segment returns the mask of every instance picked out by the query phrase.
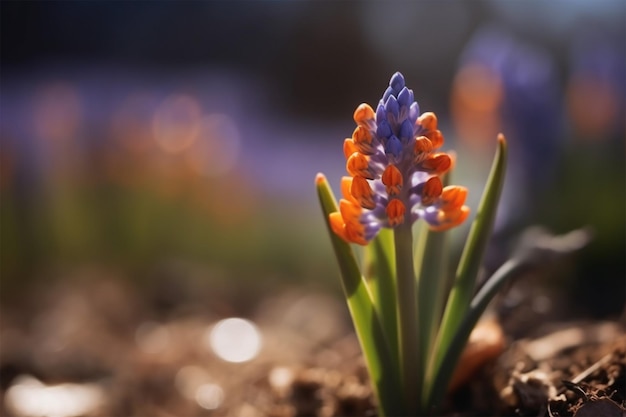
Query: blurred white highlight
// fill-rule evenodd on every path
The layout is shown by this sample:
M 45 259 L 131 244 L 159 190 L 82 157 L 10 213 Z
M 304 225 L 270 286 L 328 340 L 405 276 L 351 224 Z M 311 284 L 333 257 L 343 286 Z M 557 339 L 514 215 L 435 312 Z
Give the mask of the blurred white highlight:
M 94 410 L 102 404 L 104 397 L 102 389 L 97 384 L 84 384 L 66 383 L 57 385 L 47 386 L 32 376 L 23 375 L 16 378 L 15 382 L 7 391 L 5 397 L 6 407 L 17 417 L 71 417 L 91 414 Z
M 202 384 L 196 391 L 195 399 L 198 405 L 203 408 L 209 410 L 213 410 L 219 407 L 223 401 L 224 397 L 224 393 L 222 388 L 216 384 Z
M 257 327 L 251 322 L 247 320 L 239 318 L 230 318 L 219 321 L 205 336 L 205 342 L 213 351 L 217 356 L 226 361 L 236 363 L 248 361 L 256 357 L 260 350 L 262 345 L 261 335 Z

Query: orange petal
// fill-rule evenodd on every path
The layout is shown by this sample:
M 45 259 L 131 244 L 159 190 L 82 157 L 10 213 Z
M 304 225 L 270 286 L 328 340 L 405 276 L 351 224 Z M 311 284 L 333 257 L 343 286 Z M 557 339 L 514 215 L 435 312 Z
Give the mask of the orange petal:
M 358 106 L 353 115 L 354 121 L 359 125 L 366 125 L 368 121 L 373 120 L 375 116 L 374 111 L 371 106 L 365 103 L 363 103 Z
M 359 125 L 353 132 L 352 139 L 358 151 L 367 155 L 371 155 L 375 153 L 375 149 L 372 144 L 372 140 L 373 138 L 371 130 L 363 126 Z
M 430 226 L 430 229 L 434 231 L 444 231 L 450 229 L 459 225 L 465 221 L 470 213 L 470 209 L 466 206 L 463 206 L 458 209 L 445 212 L 441 211 L 438 216 L 441 223 L 435 226 Z
M 353 176 L 360 176 L 364 177 L 368 179 L 374 179 L 373 173 L 371 171 L 369 167 L 369 158 L 361 153 L 355 152 L 349 157 L 347 161 L 346 168 L 349 174 Z
M 424 113 L 418 117 L 418 122 L 424 129 L 428 131 L 437 129 L 437 116 L 432 112 L 426 112 Z
M 429 153 L 433 150 L 433 146 L 431 141 L 425 136 L 420 136 L 415 139 L 417 140 L 416 141 L 414 147 L 414 151 L 416 154 Z
M 345 199 L 341 199 L 339 205 L 340 212 L 344 220 L 344 222 L 349 223 L 355 220 L 358 220 L 362 212 L 362 208 L 358 205 L 351 201 Z
M 346 235 L 345 228 L 345 223 L 342 216 L 339 212 L 334 212 L 329 214 L 329 221 L 332 231 L 337 235 L 343 239 L 347 241 L 348 240 Z
M 426 138 L 427 137 L 431 140 L 433 147 L 433 149 L 436 149 L 442 146 L 444 142 L 444 138 L 440 130 L 432 130 L 425 133 Z
M 353 200 L 353 198 L 350 191 L 352 182 L 353 181 L 353 177 L 345 176 L 341 178 L 341 190 L 343 198 L 347 199 L 348 200 Z
M 452 163 L 451 159 L 449 155 L 445 153 L 431 154 L 427 159 L 423 161 L 422 166 L 423 169 L 428 172 L 439 175 L 444 173 L 448 171 L 451 167 Z
M 346 240 L 350 242 L 355 243 L 362 245 L 366 245 L 368 242 L 364 236 L 364 229 L 362 225 L 353 223 L 348 223 L 345 227 L 345 234 L 347 239 Z
M 441 195 L 443 186 L 440 178 L 435 176 L 428 179 L 424 185 L 421 196 L 421 201 L 423 205 L 430 205 L 434 203 Z
M 374 194 L 370 186 L 368 181 L 363 177 L 359 176 L 355 176 L 350 187 L 350 192 L 352 196 L 361 206 L 365 208 L 372 209 L 376 206 L 373 198 Z
M 399 170 L 395 165 L 391 164 L 386 167 L 382 175 L 382 181 L 386 188 L 387 192 L 390 196 L 399 194 L 403 184 L 402 174 Z
M 358 152 L 358 149 L 354 142 L 352 138 L 346 138 L 344 141 L 343 150 L 345 158 L 348 159 L 353 153 Z
M 364 226 L 356 219 L 346 222 L 343 214 L 338 212 L 334 212 L 329 215 L 329 221 L 332 231 L 346 242 L 351 243 L 355 243 L 365 245 L 368 243 L 364 237 Z
M 353 141 L 357 144 L 361 144 L 362 143 L 367 144 L 371 144 L 372 138 L 372 136 L 371 131 L 363 126 L 359 125 L 360 126 L 357 126 L 353 132 L 352 137 Z
M 394 227 L 404 222 L 405 213 L 406 209 L 404 204 L 398 199 L 392 199 L 388 204 L 386 208 L 386 213 L 388 217 L 390 226 Z
M 446 186 L 443 190 L 441 195 L 442 201 L 442 206 L 441 208 L 445 211 L 459 208 L 463 205 L 466 199 L 468 192 L 467 188 L 460 186 Z

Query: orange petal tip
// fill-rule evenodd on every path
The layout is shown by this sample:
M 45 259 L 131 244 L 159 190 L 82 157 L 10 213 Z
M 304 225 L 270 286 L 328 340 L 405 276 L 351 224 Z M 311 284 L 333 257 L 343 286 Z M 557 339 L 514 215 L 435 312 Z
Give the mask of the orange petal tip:
M 317 173 L 315 179 L 315 184 L 318 186 L 322 184 L 326 181 L 326 178 L 324 174 L 322 173 Z

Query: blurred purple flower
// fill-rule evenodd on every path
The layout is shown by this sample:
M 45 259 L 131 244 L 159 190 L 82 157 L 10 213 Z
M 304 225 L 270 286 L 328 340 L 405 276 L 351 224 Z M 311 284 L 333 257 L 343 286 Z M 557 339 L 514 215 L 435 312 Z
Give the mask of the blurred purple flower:
M 512 157 L 511 164 L 511 174 L 529 192 L 549 186 L 562 136 L 560 86 L 553 58 L 545 51 L 539 47 L 522 42 L 506 31 L 489 25 L 481 29 L 471 38 L 461 56 L 460 67 L 477 64 L 486 67 L 500 80 L 503 91 L 503 98 L 500 108 L 501 130 L 506 132 Z
M 574 133 L 579 136 L 601 140 L 613 139 L 622 142 L 624 138 L 626 86 L 626 53 L 622 44 L 621 48 L 606 34 L 595 31 L 579 34 L 571 44 L 570 59 L 569 65 L 571 70 L 567 88 L 568 110 L 569 117 L 574 129 Z

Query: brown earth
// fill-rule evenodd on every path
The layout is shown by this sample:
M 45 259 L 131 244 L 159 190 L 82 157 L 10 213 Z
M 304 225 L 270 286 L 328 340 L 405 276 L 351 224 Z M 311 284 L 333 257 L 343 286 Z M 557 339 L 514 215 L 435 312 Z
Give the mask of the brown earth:
M 177 293 L 167 285 L 143 291 L 90 270 L 90 279 L 70 279 L 42 285 L 2 306 L 0 369 L 3 415 L 19 417 L 37 415 L 20 394 L 28 387 L 43 396 L 62 386 L 68 392 L 90 392 L 92 401 L 80 409 L 57 411 L 56 416 L 239 416 L 376 416 L 376 410 L 367 375 L 343 302 L 339 298 L 316 292 L 287 292 L 258 301 L 247 315 L 262 335 L 262 350 L 252 359 L 242 363 L 231 363 L 220 359 L 207 343 L 207 336 L 218 320 L 242 311 L 230 305 L 238 296 L 223 297 L 208 289 Z M 523 319 L 508 317 L 497 318 L 508 338 L 503 353 L 478 369 L 447 398 L 443 416 L 624 416 L 626 403 L 626 342 L 623 321 L 541 322 L 516 333 Z

